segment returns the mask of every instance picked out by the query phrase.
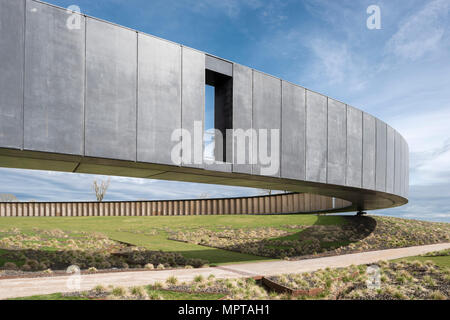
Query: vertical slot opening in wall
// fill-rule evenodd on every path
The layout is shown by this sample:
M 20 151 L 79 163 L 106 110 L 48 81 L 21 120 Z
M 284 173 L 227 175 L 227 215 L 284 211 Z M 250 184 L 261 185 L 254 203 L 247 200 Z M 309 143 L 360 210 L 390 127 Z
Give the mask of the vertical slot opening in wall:
M 213 160 L 217 162 L 231 162 L 231 138 L 227 140 L 227 130 L 232 128 L 232 115 L 233 86 L 232 76 L 208 69 L 206 69 L 205 113 L 205 128 L 204 137 L 205 146 L 204 159 Z
M 210 85 L 206 85 L 205 90 L 205 105 L 204 128 L 204 160 L 214 161 L 215 159 L 214 151 L 215 143 L 215 130 L 214 132 L 215 127 L 214 123 L 215 115 L 215 87 Z

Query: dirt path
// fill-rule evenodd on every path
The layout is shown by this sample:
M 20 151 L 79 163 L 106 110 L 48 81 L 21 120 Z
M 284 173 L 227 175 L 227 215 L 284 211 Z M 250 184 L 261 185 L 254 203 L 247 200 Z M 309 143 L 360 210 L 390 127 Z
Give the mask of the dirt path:
M 247 276 L 255 276 L 262 275 L 267 276 L 280 274 L 310 272 L 328 267 L 333 268 L 372 263 L 382 260 L 389 260 L 424 254 L 429 252 L 442 250 L 450 248 L 450 243 L 438 244 L 376 251 L 296 261 L 276 261 L 229 265 L 212 268 L 151 271 L 143 271 L 82 275 L 78 277 L 68 276 L 37 278 L 10 279 L 0 280 L 0 299 L 65 292 L 90 290 L 97 285 L 131 286 L 152 284 L 156 281 L 163 281 L 171 276 L 175 276 L 180 281 L 190 281 L 197 275 L 207 276 L 213 274 L 217 278 L 237 278 Z

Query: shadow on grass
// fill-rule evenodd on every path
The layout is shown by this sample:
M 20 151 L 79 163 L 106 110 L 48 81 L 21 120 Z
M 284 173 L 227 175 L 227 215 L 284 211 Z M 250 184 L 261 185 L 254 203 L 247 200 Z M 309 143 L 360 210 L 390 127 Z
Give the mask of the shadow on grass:
M 199 244 L 208 248 L 212 247 L 221 249 L 225 252 L 232 252 L 261 257 L 261 259 L 279 259 L 295 257 L 329 255 L 333 253 L 339 254 L 339 249 L 345 247 L 351 243 L 355 243 L 364 239 L 376 230 L 377 223 L 375 219 L 371 217 L 343 216 L 345 223 L 338 225 L 326 224 L 328 218 L 319 216 L 315 224 L 310 226 L 306 226 L 298 231 L 286 236 L 255 241 L 250 239 L 246 242 L 241 239 L 236 239 L 221 237 L 221 244 L 214 243 L 213 239 L 205 236 L 205 240 Z M 186 252 L 180 252 L 185 256 Z
M 153 248 L 135 253 L 131 250 L 124 252 L 93 251 L 89 252 L 77 250 L 52 251 L 43 249 L 35 250 L 12 250 L 0 249 L 0 270 L 6 263 L 11 262 L 24 271 L 39 271 L 48 269 L 57 270 L 64 270 L 71 265 L 77 265 L 83 269 L 93 267 L 97 269 L 124 268 L 142 268 L 148 263 L 152 263 L 155 267 L 160 264 L 170 267 L 189 265 L 197 267 L 203 264 L 217 265 L 252 262 L 330 252 L 354 242 L 358 242 L 371 234 L 376 228 L 376 220 L 370 217 L 342 216 L 346 222 L 339 224 L 331 223 L 332 219 L 328 216 L 318 216 L 314 225 L 306 226 L 297 232 L 287 236 L 250 242 L 237 245 L 230 238 L 230 244 L 219 248 L 213 243 L 207 244 L 197 244 L 181 242 L 165 238 L 164 241 L 173 241 L 174 245 L 169 243 L 166 249 Z M 151 243 L 152 237 L 142 239 Z M 145 243 L 135 243 L 140 246 Z M 24 264 L 29 266 L 23 268 Z
M 276 241 L 293 240 L 305 241 L 313 239 L 319 239 L 326 247 L 333 247 L 333 242 L 338 246 L 348 245 L 350 243 L 359 241 L 370 235 L 376 228 L 377 221 L 371 217 L 345 216 L 343 217 L 346 222 L 340 225 L 328 225 L 320 221 L 325 217 L 320 216 L 315 224 L 296 233 L 283 237 L 274 238 L 270 240 Z
M 17 250 L 7 250 L 3 249 L 0 253 L 0 269 L 8 270 L 35 271 L 43 271 L 48 269 L 55 270 L 65 270 L 70 266 L 75 265 L 82 269 L 96 268 L 97 270 L 102 269 L 113 269 L 144 268 L 146 264 L 152 264 L 156 269 L 159 265 L 165 268 L 183 267 L 187 265 L 197 268 L 209 263 L 209 261 L 192 257 L 193 258 L 186 257 L 177 252 L 167 252 L 147 250 L 133 250 L 133 247 L 129 247 L 123 250 L 111 252 L 103 251 L 90 251 L 72 250 L 52 251 L 31 249 Z

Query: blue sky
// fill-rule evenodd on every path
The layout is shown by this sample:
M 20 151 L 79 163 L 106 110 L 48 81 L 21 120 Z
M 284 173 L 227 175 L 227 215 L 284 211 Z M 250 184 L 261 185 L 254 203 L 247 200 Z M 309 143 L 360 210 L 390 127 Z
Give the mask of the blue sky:
M 410 204 L 401 208 L 377 211 L 382 214 L 450 222 L 450 0 L 388 0 L 384 1 L 324 0 L 285 1 L 237 0 L 78 0 L 49 0 L 48 2 L 64 7 L 78 5 L 84 13 L 202 50 L 299 84 L 369 112 L 393 126 L 408 140 L 411 154 Z M 13 193 L 21 200 L 94 200 L 91 185 L 96 176 L 19 170 L 0 169 L 0 193 Z M 259 194 L 261 190 L 126 178 L 112 178 L 110 190 L 104 200 L 169 199 L 205 196 L 230 196 Z M 381 8 L 381 30 L 370 30 L 366 27 L 367 7 L 374 4 Z

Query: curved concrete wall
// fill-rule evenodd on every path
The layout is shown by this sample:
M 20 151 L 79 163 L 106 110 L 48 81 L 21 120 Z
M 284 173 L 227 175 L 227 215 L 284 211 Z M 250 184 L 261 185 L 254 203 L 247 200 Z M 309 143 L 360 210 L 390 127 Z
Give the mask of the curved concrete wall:
M 238 64 L 223 60 L 190 48 L 80 14 L 80 29 L 70 30 L 66 25 L 69 14 L 63 9 L 33 0 L 1 0 L 0 9 L 0 166 L 104 174 L 269 188 L 334 196 L 353 202 L 352 210 L 384 208 L 406 204 L 408 193 L 408 145 L 401 135 L 385 123 L 358 109 L 302 87 Z M 232 111 L 232 128 L 251 129 L 280 129 L 279 170 L 268 176 L 264 176 L 261 163 L 257 163 L 188 164 L 174 165 L 170 157 L 174 143 L 170 140 L 173 130 L 182 128 L 194 132 L 193 121 L 203 121 L 205 98 L 205 69 L 231 75 L 233 80 Z M 255 158 L 253 148 L 247 147 L 248 159 Z
M 168 200 L 124 202 L 22 202 L 0 203 L 0 217 L 73 217 L 96 216 L 174 216 L 197 215 L 243 215 L 304 213 L 333 212 L 345 210 L 351 203 L 343 200 L 312 194 L 280 194 L 274 195 L 252 197 L 207 199 Z

